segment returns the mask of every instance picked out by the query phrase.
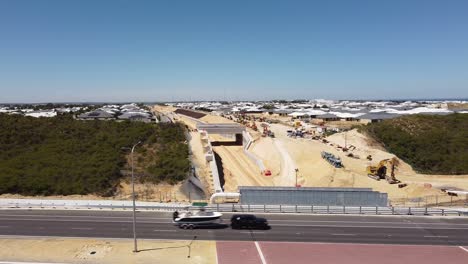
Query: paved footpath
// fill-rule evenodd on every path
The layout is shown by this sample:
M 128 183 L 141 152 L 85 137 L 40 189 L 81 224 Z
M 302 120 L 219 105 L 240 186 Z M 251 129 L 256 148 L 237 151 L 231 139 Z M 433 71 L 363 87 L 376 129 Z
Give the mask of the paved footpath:
M 301 264 L 308 263 L 333 264 L 337 263 L 358 264 L 394 264 L 411 263 L 438 264 L 442 263 L 459 264 L 464 264 L 468 263 L 468 247 L 454 246 L 408 245 L 361 244 L 318 243 L 310 242 L 258 242 L 236 241 L 218 241 L 217 246 L 218 264 L 236 264 L 240 263 L 255 264 Z

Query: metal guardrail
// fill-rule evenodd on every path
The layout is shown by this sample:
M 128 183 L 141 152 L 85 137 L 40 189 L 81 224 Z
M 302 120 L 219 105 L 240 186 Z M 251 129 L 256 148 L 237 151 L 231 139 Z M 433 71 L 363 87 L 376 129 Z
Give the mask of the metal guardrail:
M 337 206 L 292 205 L 252 205 L 230 204 L 214 204 L 202 207 L 209 211 L 230 212 L 253 213 L 286 213 L 309 214 L 343 214 L 366 215 L 416 215 L 423 216 L 427 215 L 438 216 L 468 216 L 468 212 L 464 212 L 450 209 L 423 207 L 391 207 Z M 31 209 L 35 208 L 48 209 L 102 209 L 112 210 L 116 209 L 127 210 L 132 210 L 132 205 L 128 204 L 90 204 L 50 203 L 21 203 L 17 203 L 0 204 L 0 208 L 26 208 Z M 163 205 L 159 204 L 157 205 L 137 205 L 137 210 L 144 211 L 164 211 L 187 210 L 194 210 L 201 208 L 197 206 L 179 204 L 171 204 Z
M 220 204 L 204 207 L 208 210 L 215 210 L 221 212 L 246 212 L 269 213 L 294 213 L 317 214 L 346 214 L 369 215 L 424 215 L 457 216 L 468 215 L 466 213 L 454 210 L 423 207 L 425 208 L 407 207 L 378 207 L 348 206 L 325 206 L 303 205 L 244 205 L 232 204 L 230 205 Z

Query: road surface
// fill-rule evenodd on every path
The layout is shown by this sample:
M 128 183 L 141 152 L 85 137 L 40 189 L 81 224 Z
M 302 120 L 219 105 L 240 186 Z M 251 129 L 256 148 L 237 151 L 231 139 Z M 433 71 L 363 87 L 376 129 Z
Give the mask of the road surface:
M 224 241 L 230 240 L 245 241 L 335 242 L 340 243 L 393 244 L 448 245 L 457 245 L 464 246 L 468 245 L 468 218 L 461 217 L 453 218 L 446 217 L 384 216 L 306 215 L 289 215 L 283 214 L 259 215 L 267 218 L 271 226 L 271 230 L 233 230 L 228 227 L 222 226 L 210 228 L 190 230 L 182 230 L 174 226 L 171 222 L 171 212 L 137 212 L 137 229 L 138 237 L 150 239 L 194 239 Z M 131 212 L 119 211 L 98 211 L 24 210 L 0 210 L 0 235 L 13 236 L 49 236 L 72 237 L 132 238 L 132 223 Z M 223 221 L 228 224 L 231 214 L 223 214 Z
M 274 144 L 275 146 L 278 150 L 280 154 L 281 158 L 281 166 L 280 177 L 276 178 L 275 181 L 275 185 L 278 186 L 285 186 L 294 187 L 296 184 L 296 174 L 295 170 L 297 167 L 294 161 L 289 154 L 287 150 L 283 144 L 279 139 L 273 139 Z

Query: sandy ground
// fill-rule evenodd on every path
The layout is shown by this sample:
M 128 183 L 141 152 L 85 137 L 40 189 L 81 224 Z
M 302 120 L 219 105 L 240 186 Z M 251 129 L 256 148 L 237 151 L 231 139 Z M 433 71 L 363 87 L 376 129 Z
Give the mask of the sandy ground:
M 189 247 L 190 241 L 146 240 L 139 240 L 139 246 L 140 252 L 133 254 L 133 240 L 115 239 L 107 239 L 103 240 L 93 239 L 57 238 L 14 238 L 8 239 L 2 238 L 0 241 L 0 260 L 7 261 L 76 263 L 123 264 L 133 263 L 164 264 L 170 264 L 191 263 L 195 264 L 210 263 L 216 263 L 216 253 L 215 242 L 209 241 L 194 241 Z M 190 247 L 190 259 L 188 257 Z
M 279 152 L 276 147 L 272 138 L 263 138 L 265 139 L 255 141 L 248 150 L 254 154 L 261 159 L 264 163 L 265 167 L 271 171 L 273 176 L 277 176 L 280 175 L 281 169 L 281 156 Z
M 396 178 L 409 185 L 404 188 L 400 188 L 396 185 L 391 185 L 383 181 L 376 181 L 367 177 L 366 170 L 366 166 L 375 164 L 382 159 L 394 157 L 394 155 L 383 150 L 382 147 L 368 139 L 363 135 L 354 130 L 342 133 L 335 134 L 327 138 L 334 146 L 314 140 L 298 139 L 288 138 L 285 131 L 291 128 L 283 125 L 275 124 L 270 127 L 275 132 L 277 139 L 282 141 L 296 163 L 299 170 L 299 182 L 302 186 L 319 187 L 363 187 L 372 188 L 377 191 L 389 193 L 389 199 L 404 198 L 409 198 L 433 195 L 447 196 L 436 187 L 446 187 L 450 186 L 464 189 L 468 189 L 468 175 L 453 176 L 435 175 L 424 175 L 414 172 L 409 165 L 400 160 L 400 163 L 396 170 Z M 340 157 L 343 161 L 345 168 L 337 169 L 332 166 L 320 157 L 320 151 L 328 151 Z M 354 145 L 356 148 L 352 153 L 359 156 L 360 159 L 350 158 L 335 146 L 337 145 L 344 146 L 345 138 L 345 133 L 347 146 Z M 366 155 L 372 155 L 374 161 L 367 161 Z
M 208 123 L 235 123 L 235 122 L 226 118 L 216 115 L 211 114 L 207 114 L 207 115 L 201 118 L 200 117 L 200 121 Z
M 137 195 L 137 200 L 140 201 L 169 202 L 189 202 L 195 200 L 201 200 L 205 199 L 204 193 L 193 187 L 193 185 L 187 181 L 184 181 L 176 185 L 164 184 L 158 184 L 146 183 L 142 184 L 138 183 L 135 184 L 135 191 Z M 132 197 L 132 191 L 130 181 L 128 178 L 121 181 L 119 188 L 114 196 L 110 197 L 104 197 L 96 195 L 74 195 L 62 196 L 58 195 L 50 196 L 26 196 L 15 194 L 4 194 L 0 195 L 0 198 L 11 199 L 38 199 L 45 198 L 49 199 L 80 200 L 130 200 Z
M 149 183 L 139 184 L 135 184 L 135 191 L 137 194 L 137 199 L 141 201 L 174 202 L 189 202 L 195 200 L 204 199 L 203 193 L 192 186 L 192 184 L 187 181 L 183 181 L 175 185 L 165 184 L 155 184 Z M 125 200 L 131 199 L 132 191 L 130 182 L 123 181 L 117 193 L 114 197 L 114 199 Z
M 152 109 L 157 112 L 165 114 L 170 113 L 176 110 L 177 108 L 170 106 L 158 105 L 154 105 Z

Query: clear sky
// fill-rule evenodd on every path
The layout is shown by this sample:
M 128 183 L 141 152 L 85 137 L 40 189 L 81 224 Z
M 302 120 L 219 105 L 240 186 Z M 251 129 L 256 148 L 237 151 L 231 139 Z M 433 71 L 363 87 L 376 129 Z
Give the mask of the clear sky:
M 251 0 L 221 1 L 188 0 L 146 1 L 94 0 L 90 1 L 0 0 L 0 102 L 114 101 L 220 100 L 309 99 L 318 98 L 337 99 L 468 98 L 468 0 L 420 0 L 362 1 L 358 0 L 296 1 L 259 1 Z

